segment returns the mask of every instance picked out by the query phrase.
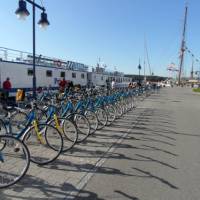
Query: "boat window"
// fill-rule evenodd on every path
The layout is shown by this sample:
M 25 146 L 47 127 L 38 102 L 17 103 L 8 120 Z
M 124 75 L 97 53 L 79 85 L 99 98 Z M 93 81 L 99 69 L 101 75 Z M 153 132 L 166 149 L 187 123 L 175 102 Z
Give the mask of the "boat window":
M 52 77 L 52 71 L 51 70 L 47 70 L 46 73 L 47 78 L 48 77 Z
M 101 80 L 103 80 L 103 76 L 102 75 Z
M 72 78 L 76 78 L 76 73 L 72 73 Z
M 82 73 L 81 76 L 82 80 L 83 79 L 85 78 L 85 74 Z
M 28 76 L 33 76 L 33 69 L 28 69 L 27 72 Z
M 60 76 L 61 77 L 65 78 L 65 72 L 63 71 L 61 71 Z

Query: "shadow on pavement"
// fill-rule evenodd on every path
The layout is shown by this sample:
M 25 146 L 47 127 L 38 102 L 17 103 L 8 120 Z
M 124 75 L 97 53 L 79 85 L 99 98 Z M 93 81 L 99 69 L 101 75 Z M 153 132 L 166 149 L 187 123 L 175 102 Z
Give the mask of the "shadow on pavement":
M 79 191 L 76 187 L 71 184 L 67 183 L 63 183 L 62 185 L 58 186 L 53 185 L 49 184 L 43 180 L 38 178 L 35 178 L 31 176 L 27 175 L 26 177 L 11 189 L 16 194 L 5 194 L 1 192 L 0 195 L 1 193 L 0 199 L 3 200 L 11 200 L 15 199 L 24 200 L 61 200 L 66 199 L 66 200 L 70 199 L 74 199 Z M 79 192 L 80 198 L 75 198 L 78 199 L 89 199 L 94 200 L 92 199 L 100 200 L 104 200 L 100 198 L 98 198 L 97 194 L 89 191 L 83 190 Z M 21 195 L 20 193 L 27 189 L 28 188 L 30 188 L 36 192 L 34 198 L 34 195 L 30 195 L 24 196 L 23 193 Z M 41 197 L 38 197 L 37 192 L 41 193 Z
M 84 189 L 80 191 L 75 187 L 72 184 L 64 183 L 61 188 L 61 190 L 66 191 L 67 189 L 70 193 L 70 195 L 69 195 L 64 199 L 67 200 L 71 199 L 80 200 L 104 200 L 106 199 L 99 198 L 97 194 L 96 193 L 85 190 Z M 78 192 L 78 197 L 77 195 Z
M 136 197 L 134 197 L 127 194 L 121 191 L 117 190 L 113 191 L 121 195 L 127 199 L 134 200 L 140 200 Z
M 80 172 L 84 172 L 88 173 L 91 172 L 95 172 L 97 174 L 117 175 L 128 176 L 132 176 L 131 174 L 125 173 L 117 169 L 113 168 L 100 166 L 98 167 L 97 168 L 95 164 L 86 163 L 88 164 L 76 164 L 69 161 L 68 162 L 61 160 L 56 160 L 55 163 L 47 165 L 42 167 L 45 168 L 57 170 L 62 170 L 68 172 L 66 171 Z
M 172 146 L 176 146 L 176 145 L 169 142 L 168 142 L 161 140 L 148 137 L 140 137 L 142 138 L 138 140 L 145 141 L 147 141 L 159 143 L 166 144 Z
M 173 189 L 179 189 L 179 188 L 166 180 L 162 178 L 152 174 L 153 173 L 151 173 L 147 171 L 141 170 L 142 169 L 132 167 L 132 169 L 133 169 L 145 175 L 145 176 L 138 175 L 134 175 L 134 176 L 144 178 L 153 178 L 168 186 Z
M 150 141 L 156 144 L 166 145 L 172 147 L 177 146 L 171 142 L 176 142 L 177 135 L 197 136 L 200 137 L 200 135 L 182 133 L 178 133 L 172 129 L 175 124 L 173 120 L 169 117 L 173 114 L 171 113 L 149 108 L 136 108 L 142 113 L 136 120 L 139 123 L 135 123 L 135 120 L 136 115 L 130 113 L 118 120 L 118 124 L 114 123 L 110 127 L 106 127 L 101 133 L 97 132 L 93 137 L 89 138 L 84 144 L 75 146 L 69 153 L 65 154 L 68 156 L 84 158 L 98 158 L 96 162 L 102 158 L 106 158 L 120 160 L 126 160 L 144 162 L 152 162 L 164 167 L 167 167 L 175 170 L 179 169 L 167 163 L 146 155 L 142 155 L 141 152 L 143 151 L 147 152 L 156 151 L 164 153 L 168 156 L 178 157 L 179 155 L 159 147 L 155 147 L 154 145 L 148 145 Z M 75 198 L 77 193 L 80 193 L 76 200 L 104 200 L 95 193 L 83 189 L 79 192 L 75 186 L 69 183 L 64 183 L 59 186 L 50 184 L 44 180 L 30 175 L 26 175 L 18 184 L 9 189 L 12 191 L 7 194 L 5 190 L 0 190 L 0 200 L 24 199 L 31 200 L 45 200 L 47 199 L 54 200 Z M 84 164 L 58 159 L 54 163 L 41 167 L 55 170 L 70 171 L 78 173 L 83 172 L 87 173 L 94 172 L 97 174 L 116 175 L 132 177 L 155 179 L 173 189 L 179 190 L 177 186 L 162 178 L 149 172 L 149 168 L 147 171 L 134 167 L 131 168 L 138 174 L 127 173 L 118 169 L 109 167 L 101 166 L 97 168 L 94 164 L 85 162 Z M 138 153 L 135 153 L 136 158 L 129 157 L 126 154 L 114 152 L 107 152 L 107 150 L 114 146 L 116 150 L 121 148 L 126 149 L 142 150 Z M 22 192 L 27 189 L 29 189 L 41 192 L 41 198 L 30 196 L 23 196 Z M 114 144 L 107 139 L 118 139 L 131 128 L 133 128 L 125 138 L 123 143 L 112 145 Z M 119 190 L 115 190 L 114 192 L 122 196 L 123 199 L 139 200 L 137 197 L 131 196 Z M 130 141 L 132 139 L 132 143 L 137 142 L 147 142 L 144 144 L 126 144 L 126 141 Z M 160 124 L 159 129 L 155 129 L 148 125 Z M 105 150 L 98 150 L 97 147 L 105 147 L 109 147 Z M 160 98 L 153 96 L 151 100 L 155 101 Z M 87 148 L 92 146 L 92 149 Z M 133 123 L 130 124 L 131 120 Z
M 144 156 L 139 154 L 134 154 L 137 156 L 141 158 L 145 159 L 147 160 L 139 160 L 142 161 L 148 161 L 158 163 L 165 166 L 169 167 L 173 169 L 179 169 L 165 162 L 157 160 L 158 159 L 154 159 L 148 156 Z

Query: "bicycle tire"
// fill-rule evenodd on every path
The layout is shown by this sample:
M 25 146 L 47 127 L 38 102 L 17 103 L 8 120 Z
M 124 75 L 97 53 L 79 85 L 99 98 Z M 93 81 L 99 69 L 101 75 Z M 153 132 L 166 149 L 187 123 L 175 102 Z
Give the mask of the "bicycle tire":
M 38 129 L 42 135 L 44 144 L 38 141 L 38 139 L 36 131 L 34 126 L 30 127 L 25 133 L 23 137 L 24 142 L 27 146 L 29 150 L 30 154 L 30 161 L 39 165 L 45 165 L 50 163 L 57 159 L 61 153 L 63 148 L 63 139 L 61 133 L 53 126 L 49 124 L 43 124 L 41 123 L 37 125 Z M 48 128 L 51 129 L 52 133 L 51 134 L 49 129 L 48 131 Z M 50 143 L 50 139 L 52 139 L 51 141 Z M 33 146 L 36 145 L 38 146 Z
M 108 119 L 108 118 L 107 114 L 105 110 L 101 108 L 97 108 L 95 112 L 95 113 L 97 116 L 98 121 L 98 125 L 97 130 L 101 130 L 102 129 L 106 126 Z
M 65 118 L 60 118 L 59 116 L 58 120 L 60 123 L 61 129 L 63 130 L 60 130 L 61 134 L 63 138 L 63 148 L 62 152 L 65 152 L 72 148 L 76 143 L 78 138 L 77 128 L 76 127 L 73 122 Z M 55 127 L 56 126 L 55 121 L 53 118 L 48 124 L 50 124 Z
M 89 110 L 86 110 L 84 113 L 85 116 L 88 120 L 90 124 L 90 135 L 94 134 L 98 127 L 98 121 L 97 117 L 95 113 Z
M 12 129 L 12 132 L 17 133 L 21 131 L 26 125 L 28 116 L 27 115 L 26 113 L 19 110 L 16 110 L 16 111 L 12 113 L 10 118 L 9 121 L 10 124 Z
M 0 150 L 1 155 L 0 164 L 1 168 L 0 173 L 0 189 L 6 188 L 15 184 L 22 179 L 28 170 L 30 165 L 30 155 L 29 151 L 27 147 L 23 142 L 16 138 L 12 136 L 5 135 L 1 135 L 0 138 L 0 146 L 2 145 L 2 141 L 4 147 L 3 149 L 0 147 L 3 150 Z M 19 170 L 19 174 L 20 175 L 16 176 L 16 171 Z M 16 152 L 16 145 L 18 149 Z M 14 162 L 15 166 L 13 168 L 13 164 Z M 20 167 L 22 169 L 17 169 Z M 22 155 L 18 154 L 22 153 Z M 7 178 L 4 176 L 8 176 Z M 15 154 L 15 155 L 12 154 L 16 153 Z M 23 162 L 23 167 L 22 165 Z
M 0 120 L 0 135 L 6 135 L 7 134 L 7 130 L 5 122 L 1 119 Z
M 108 126 L 112 124 L 116 117 L 116 113 L 115 110 L 112 105 L 109 105 L 108 107 L 107 105 L 105 109 L 108 115 L 108 120 L 106 125 Z
M 72 121 L 76 126 L 78 135 L 77 143 L 80 143 L 86 140 L 90 133 L 90 125 L 88 120 L 84 115 L 77 113 L 73 113 L 69 115 L 68 114 L 67 119 L 68 119 Z

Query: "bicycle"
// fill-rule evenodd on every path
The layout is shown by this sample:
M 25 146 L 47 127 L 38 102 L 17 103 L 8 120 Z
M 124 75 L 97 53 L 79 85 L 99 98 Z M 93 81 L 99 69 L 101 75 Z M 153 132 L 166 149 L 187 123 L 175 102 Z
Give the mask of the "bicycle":
M 17 125 L 17 123 L 12 121 L 12 119 L 9 115 L 8 118 L 4 120 L 0 119 L 0 124 L 2 124 L 2 128 L 6 134 L 6 135 L 10 135 L 15 137 L 15 138 L 19 139 L 28 147 L 30 154 L 30 160 L 35 163 L 40 165 L 44 165 L 54 161 L 61 153 L 63 148 L 63 139 L 60 132 L 53 126 L 49 124 L 43 123 L 38 123 L 37 120 L 35 116 L 35 112 L 34 107 L 33 107 L 30 112 L 27 116 L 26 120 L 21 123 L 19 120 Z M 16 124 L 15 125 L 19 131 L 20 130 L 19 132 L 14 132 L 12 128 L 12 124 Z M 26 116 L 25 112 L 23 116 Z M 24 112 L 20 112 L 20 114 L 22 113 Z

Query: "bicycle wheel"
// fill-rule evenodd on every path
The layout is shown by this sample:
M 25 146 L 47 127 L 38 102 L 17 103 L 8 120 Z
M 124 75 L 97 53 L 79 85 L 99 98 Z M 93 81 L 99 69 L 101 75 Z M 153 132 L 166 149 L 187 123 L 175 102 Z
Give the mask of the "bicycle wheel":
M 78 113 L 73 113 L 66 117 L 70 120 L 76 125 L 78 136 L 77 142 L 79 143 L 84 141 L 89 136 L 90 132 L 90 125 L 88 120 L 85 116 Z
M 63 147 L 63 140 L 60 132 L 53 126 L 49 124 L 38 124 L 37 126 L 38 130 L 34 127 L 35 126 L 30 127 L 26 133 L 24 134 L 23 139 L 24 142 L 27 146 L 30 152 L 30 160 L 35 163 L 40 165 L 44 165 L 54 161 L 61 154 Z M 41 139 L 38 138 L 38 133 L 36 132 L 39 131 L 39 132 Z
M 84 114 L 85 116 L 88 120 L 90 124 L 90 134 L 94 134 L 98 127 L 98 121 L 97 117 L 95 113 L 89 110 L 86 110 Z
M 22 112 L 18 110 L 19 111 L 14 112 L 11 116 L 9 122 L 11 126 L 12 130 L 13 133 L 17 133 L 21 131 L 21 130 L 25 128 L 27 122 L 27 118 L 28 118 L 26 113 L 24 112 Z
M 114 107 L 111 105 L 107 106 L 106 106 L 105 110 L 106 110 L 108 116 L 108 120 L 106 125 L 108 125 L 108 126 L 112 124 L 112 123 L 115 119 L 116 117 L 116 113 Z
M 38 107 L 35 111 L 35 115 L 37 116 L 35 116 L 38 121 L 38 122 L 45 123 L 47 119 L 47 115 L 45 111 L 39 108 Z
M 115 103 L 114 108 L 115 106 L 116 114 L 117 119 L 118 118 L 122 116 L 123 114 L 122 108 L 119 106 L 119 103 Z
M 124 99 L 121 103 L 123 112 L 124 115 L 127 111 L 126 110 L 126 104 Z
M 135 107 L 135 100 L 133 96 L 131 98 L 131 109 L 134 109 Z
M 0 121 L 0 135 L 6 135 L 7 133 L 7 131 L 5 123 L 1 118 Z
M 60 131 L 63 138 L 63 150 L 61 151 L 65 152 L 70 149 L 74 146 L 78 138 L 78 135 L 76 127 L 70 120 L 63 118 L 58 118 L 59 123 L 61 131 L 60 129 Z M 54 119 L 50 121 L 49 124 L 55 127 L 56 127 L 55 121 Z
M 97 108 L 95 112 L 95 113 L 97 116 L 98 121 L 98 125 L 97 130 L 99 130 L 105 127 L 107 123 L 108 119 L 108 118 L 107 114 L 105 110 L 101 108 Z
M 27 147 L 18 139 L 11 136 L 6 136 L 1 135 L 0 138 L 0 184 L 0 188 L 5 188 L 10 186 L 18 182 L 26 173 L 29 167 L 30 163 L 30 155 Z
M 0 105 L 0 116 L 1 118 L 5 118 L 8 114 L 8 112 L 5 108 L 4 110 L 4 107 L 1 103 Z

